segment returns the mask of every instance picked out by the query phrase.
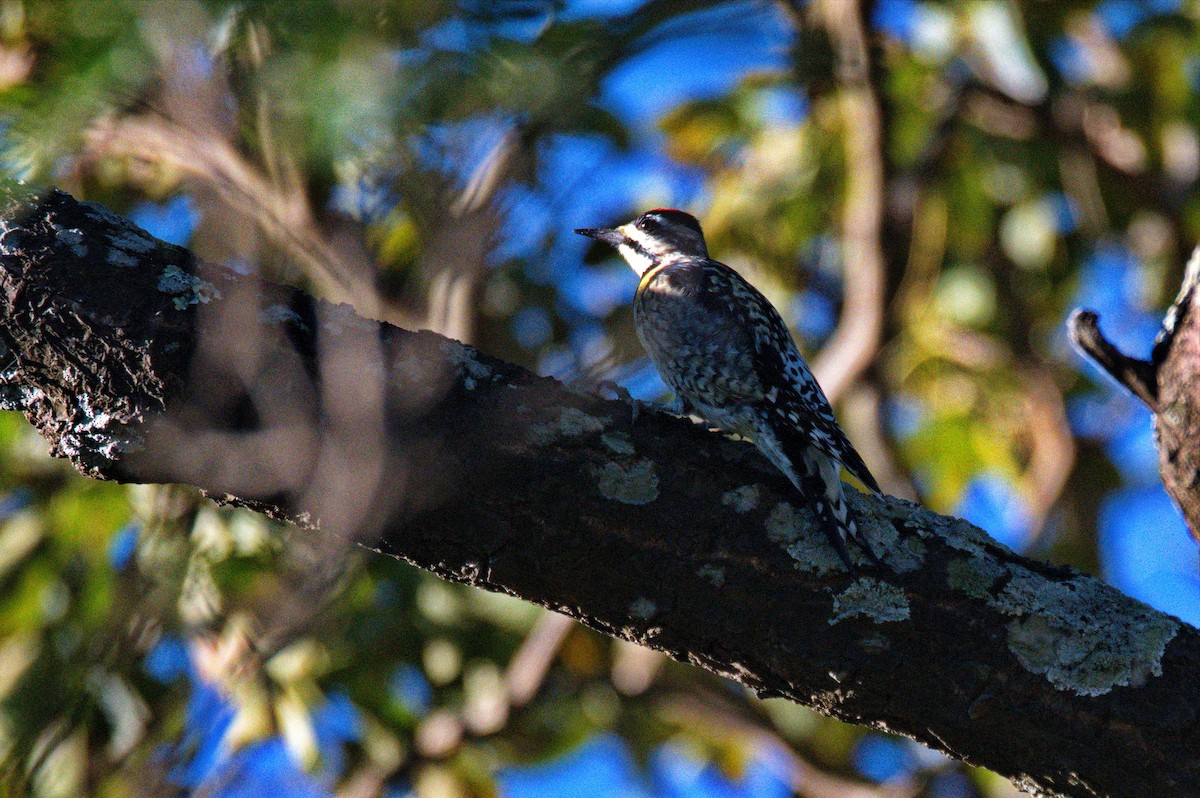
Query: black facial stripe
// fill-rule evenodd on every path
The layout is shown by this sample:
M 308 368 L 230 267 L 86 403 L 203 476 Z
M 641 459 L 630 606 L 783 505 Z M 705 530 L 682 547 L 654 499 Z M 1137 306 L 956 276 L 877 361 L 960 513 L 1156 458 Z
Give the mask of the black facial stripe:
M 653 262 L 658 260 L 656 255 L 645 248 L 641 242 L 627 237 L 626 241 L 627 245 L 641 255 Z

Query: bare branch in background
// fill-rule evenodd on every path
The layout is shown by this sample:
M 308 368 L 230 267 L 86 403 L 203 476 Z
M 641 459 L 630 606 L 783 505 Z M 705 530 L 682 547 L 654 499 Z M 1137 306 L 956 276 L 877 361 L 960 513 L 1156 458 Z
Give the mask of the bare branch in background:
M 849 780 L 824 772 L 805 759 L 767 724 L 740 712 L 721 697 L 705 691 L 698 694 L 671 693 L 655 701 L 664 720 L 726 738 L 740 739 L 757 749 L 775 753 L 784 770 L 783 779 L 799 798 L 911 798 L 917 794 L 916 786 L 910 783 L 874 786 Z
M 1110 228 L 1108 214 L 1100 184 L 1094 156 L 1082 147 L 1074 146 L 1065 146 L 1059 154 L 1058 161 L 1060 178 L 1065 192 L 1075 203 L 1075 207 L 1079 209 L 1080 227 L 1085 234 L 1093 238 L 1101 236 Z
M 1192 178 L 1169 177 L 1156 170 L 1142 169 L 1140 162 L 1145 145 L 1129 130 L 1111 107 L 1096 103 L 1079 94 L 1067 92 L 1053 100 L 1024 104 L 988 86 L 976 84 L 972 86 L 972 104 L 984 103 L 994 110 L 986 116 L 992 121 L 1008 118 L 1020 130 L 1006 130 L 1005 124 L 990 124 L 977 114 L 968 114 L 964 117 L 990 134 L 1026 138 L 1036 135 L 1052 140 L 1058 152 L 1059 175 L 1064 192 L 1072 199 L 1079 213 L 1081 230 L 1090 238 L 1103 237 L 1111 227 L 1101 187 L 1102 177 L 1119 179 L 1123 192 L 1136 197 L 1137 205 L 1154 210 L 1169 220 L 1174 236 L 1174 246 L 1180 256 L 1193 248 L 1182 220 Z
M 891 447 L 883 434 L 881 398 L 879 390 L 869 382 L 863 381 L 856 385 L 845 397 L 842 418 L 850 437 L 866 462 L 871 463 L 872 472 L 885 492 L 891 495 L 911 501 L 920 500 L 912 483 L 903 473 L 893 454 Z
M 855 782 L 824 772 L 798 754 L 792 746 L 768 726 L 738 714 L 731 706 L 710 695 L 699 697 L 692 695 L 672 694 L 658 701 L 658 706 L 665 720 L 718 733 L 725 737 L 740 737 L 757 748 L 778 753 L 786 770 L 785 780 L 798 798 L 915 798 L 920 788 L 910 781 L 876 786 Z
M 509 698 L 514 707 L 524 706 L 531 700 L 540 688 L 561 645 L 570 631 L 577 623 L 573 618 L 557 613 L 549 611 L 543 613 L 510 661 L 505 677 Z
M 305 276 L 322 295 L 335 302 L 348 302 L 370 317 L 410 324 L 411 320 L 393 308 L 384 306 L 377 291 L 375 266 L 363 252 L 332 245 L 313 215 L 311 199 L 293 160 L 271 144 L 269 116 L 263 104 L 258 108 L 267 162 L 266 172 L 248 160 L 235 144 L 235 130 L 223 101 L 229 90 L 218 82 L 219 71 L 205 77 L 183 65 L 182 57 L 172 51 L 162 55 L 167 67 L 155 110 L 136 115 L 116 113 L 96 120 L 85 139 L 84 165 L 103 159 L 121 159 L 176 171 L 211 192 L 249 224 L 255 226 L 301 268 Z M 249 37 L 263 47 L 259 37 Z
M 213 188 L 223 199 L 249 219 L 257 220 L 266 235 L 306 268 L 306 275 L 320 292 L 332 300 L 352 303 L 368 315 L 380 315 L 379 301 L 370 280 L 365 277 L 361 265 L 351 265 L 325 241 L 311 215 L 306 197 L 282 194 L 229 144 L 201 131 L 189 130 L 160 115 L 109 119 L 97 122 L 86 141 L 90 157 L 131 158 L 171 167 Z
M 1075 443 L 1066 415 L 1062 392 L 1054 380 L 1051 370 L 1043 366 L 1020 365 L 1023 358 L 998 339 L 978 332 L 947 325 L 940 333 L 949 339 L 949 344 L 943 348 L 944 356 L 951 362 L 975 372 L 993 372 L 1001 368 L 1015 368 L 1021 376 L 1021 397 L 1024 409 L 1022 416 L 1027 428 L 1022 438 L 1029 446 L 1028 462 L 1020 477 L 1020 483 L 1025 486 L 1032 530 L 1035 537 L 1043 530 L 1047 517 L 1065 488 L 1075 461 Z
M 1028 330 L 1022 298 L 1010 295 L 1008 305 L 1022 333 L 1017 338 L 1018 353 L 987 337 L 964 330 L 945 330 L 956 342 L 945 349 L 948 357 L 970 369 L 995 369 L 1005 363 L 1020 370 L 1022 377 L 1022 396 L 1029 422 L 1029 463 L 1020 481 L 1028 488 L 1027 497 L 1035 536 L 1044 528 L 1045 520 L 1064 489 L 1075 461 L 1074 439 L 1066 419 L 1062 392 L 1046 366 L 1019 365 L 1036 359 L 1036 355 L 1024 341 L 1024 331 Z M 912 202 L 908 206 L 912 230 L 907 263 L 894 300 L 894 314 L 919 314 L 929 305 L 945 254 L 951 211 L 938 193 L 924 190 L 924 184 L 937 170 L 959 124 L 964 120 L 979 123 L 976 113 L 981 102 L 1001 116 L 1012 117 L 991 133 L 998 135 L 1014 134 L 1013 126 L 1027 127 L 1038 123 L 1031 111 L 972 79 L 966 78 L 947 86 L 950 95 L 943 110 L 941 120 L 910 173 Z M 1011 265 L 999 251 L 994 262 L 1011 272 Z M 1094 169 L 1086 174 L 1095 180 Z M 1096 213 L 1103 215 L 1102 205 Z
M 1032 488 L 1032 495 L 1028 496 L 1032 530 L 1035 538 L 1043 531 L 1050 512 L 1063 493 L 1075 462 L 1076 446 L 1068 420 L 1061 390 L 1054 380 L 1049 369 L 1042 367 L 1025 367 L 1020 372 L 1024 389 L 1023 395 L 1028 423 L 1028 439 L 1031 444 L 1030 459 L 1020 481 Z
M 885 207 L 885 143 L 879 89 L 872 84 L 869 49 L 862 4 L 854 0 L 823 0 L 819 5 L 820 18 L 836 47 L 838 91 L 837 95 L 842 111 L 846 169 L 842 243 L 843 277 L 843 302 L 841 318 L 830 339 L 814 361 L 813 370 L 831 402 L 836 402 L 874 360 L 882 339 L 884 313 L 886 264 L 882 243 L 883 220 Z
M 990 135 L 1017 141 L 1028 141 L 1038 134 L 1038 121 L 1035 115 L 1027 108 L 985 92 L 972 91 L 964 108 L 963 119 Z
M 494 244 L 503 219 L 496 202 L 496 193 L 519 173 L 528 168 L 529 150 L 532 143 L 520 125 L 513 124 L 479 165 L 464 188 L 448 207 L 441 223 L 426 246 L 421 259 L 422 272 L 433 277 L 424 327 L 456 340 L 470 342 L 474 341 L 479 291 L 486 268 L 486 258 Z
M 618 692 L 626 696 L 637 696 L 647 691 L 664 666 L 664 657 L 660 652 L 617 639 L 614 643 L 614 658 L 610 678 Z

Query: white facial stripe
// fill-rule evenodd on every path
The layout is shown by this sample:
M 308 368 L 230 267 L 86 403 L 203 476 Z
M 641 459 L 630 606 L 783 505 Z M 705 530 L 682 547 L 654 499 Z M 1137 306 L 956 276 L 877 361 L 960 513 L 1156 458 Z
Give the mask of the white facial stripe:
M 657 255 L 664 254 L 669 248 L 662 242 L 654 238 L 636 227 L 632 222 L 619 228 L 620 231 L 629 238 L 637 243 L 648 252 Z
M 627 244 L 622 244 L 618 246 L 618 250 L 627 262 L 639 277 L 649 268 L 653 265 L 653 260 L 631 246 Z

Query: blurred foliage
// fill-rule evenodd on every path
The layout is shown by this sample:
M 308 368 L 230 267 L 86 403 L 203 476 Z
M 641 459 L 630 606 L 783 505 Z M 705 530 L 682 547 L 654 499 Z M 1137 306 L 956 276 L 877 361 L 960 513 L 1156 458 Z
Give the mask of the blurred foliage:
M 0 0 L 0 163 L 6 173 L 104 203 L 210 260 L 245 264 L 347 301 L 377 295 L 376 316 L 436 328 L 545 373 L 571 379 L 613 378 L 648 400 L 663 391 L 631 331 L 632 275 L 568 230 L 623 221 L 656 204 L 685 206 L 700 214 L 715 255 L 747 273 L 785 313 L 807 353 L 819 352 L 863 266 L 842 260 L 843 208 L 860 168 L 844 146 L 859 122 L 845 112 L 837 43 L 820 20 L 822 3 L 538 0 L 307 0 L 285 3 L 220 0 Z M 0 416 L 0 778 L 10 795 L 448 795 L 804 795 L 803 767 L 934 796 L 1008 795 L 1004 780 L 951 763 L 911 743 L 841 725 L 787 702 L 754 700 L 727 682 L 551 619 L 527 604 L 447 584 L 384 557 L 356 553 L 243 512 L 219 511 L 189 489 L 90 483 L 44 455 L 44 446 L 19 416 Z M 852 438 L 882 440 L 866 457 L 891 489 L 970 518 L 1013 547 L 1100 573 L 1126 591 L 1196 624 L 1200 599 L 1195 550 L 1158 485 L 1147 416 L 1070 355 L 1061 322 L 1074 305 L 1094 306 L 1114 339 L 1128 351 L 1145 351 L 1198 234 L 1200 4 L 1175 0 L 1031 2 L 879 0 L 868 4 L 873 83 L 884 128 L 884 205 L 883 346 L 840 408 Z

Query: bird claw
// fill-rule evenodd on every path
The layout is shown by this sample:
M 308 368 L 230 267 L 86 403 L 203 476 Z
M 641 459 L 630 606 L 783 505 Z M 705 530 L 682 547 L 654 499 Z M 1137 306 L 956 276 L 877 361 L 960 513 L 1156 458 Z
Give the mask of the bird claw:
M 681 397 L 677 395 L 668 403 L 658 403 L 634 398 L 625 387 L 611 380 L 602 380 L 595 385 L 594 394 L 603 399 L 627 403 L 631 409 L 631 425 L 636 423 L 640 415 L 647 410 L 664 413 L 678 417 L 690 419 L 690 415 Z
M 627 389 L 618 383 L 612 380 L 604 379 L 595 384 L 594 394 L 605 400 L 616 401 L 631 402 L 635 401 Z
M 622 402 L 629 405 L 631 409 L 631 415 L 630 422 L 631 426 L 636 423 L 640 410 L 641 405 L 648 404 L 641 400 L 635 399 L 625 387 L 614 381 L 605 379 L 600 381 L 595 385 L 594 394 L 605 400 Z
M 658 403 L 634 399 L 633 402 L 635 409 L 635 421 L 639 411 L 647 409 L 681 418 L 691 420 L 689 414 L 682 398 L 677 395 L 668 403 Z

